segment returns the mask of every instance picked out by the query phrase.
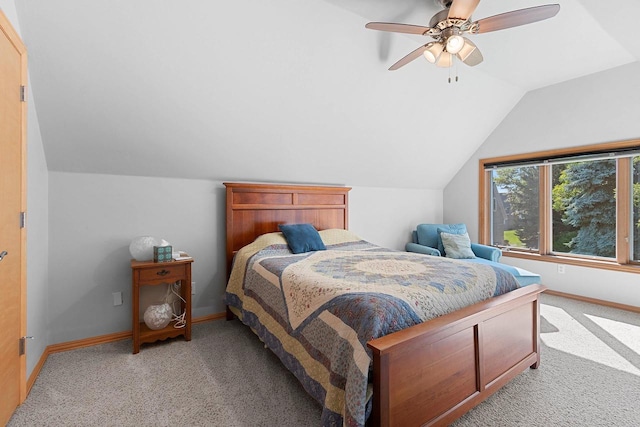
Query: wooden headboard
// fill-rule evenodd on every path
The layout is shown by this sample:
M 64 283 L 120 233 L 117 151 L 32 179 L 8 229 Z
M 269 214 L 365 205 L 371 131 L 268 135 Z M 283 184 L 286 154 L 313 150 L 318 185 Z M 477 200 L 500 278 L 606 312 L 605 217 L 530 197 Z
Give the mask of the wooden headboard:
M 348 193 L 351 187 L 309 186 L 273 184 L 224 183 L 226 187 L 226 237 L 227 277 L 230 273 L 230 269 L 234 254 L 244 246 L 254 241 L 256 237 L 263 234 L 278 231 L 278 225 L 288 223 L 311 223 L 318 230 L 335 228 L 348 229 Z

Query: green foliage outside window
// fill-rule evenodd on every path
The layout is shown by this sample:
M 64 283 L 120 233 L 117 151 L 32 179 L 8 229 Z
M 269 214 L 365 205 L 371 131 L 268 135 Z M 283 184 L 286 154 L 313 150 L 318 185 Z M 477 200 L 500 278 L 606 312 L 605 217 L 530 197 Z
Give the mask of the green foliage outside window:
M 616 204 L 615 199 L 616 177 L 616 160 L 600 160 L 570 163 L 562 167 L 554 166 L 559 169 L 558 180 L 553 182 L 553 191 L 552 196 L 553 210 L 561 215 L 562 223 L 572 228 L 558 234 L 558 230 L 553 230 L 553 234 L 560 241 L 565 240 L 564 246 L 572 253 L 605 257 L 615 257 L 616 251 Z M 563 251 L 561 247 L 553 247 L 555 251 Z
M 499 168 L 494 175 L 493 181 L 506 196 L 507 208 L 507 214 L 511 227 L 507 227 L 518 239 L 509 239 L 510 235 L 505 232 L 505 240 L 509 241 L 510 246 L 523 246 L 529 248 L 538 248 L 539 236 L 539 211 L 538 207 L 539 193 L 539 176 L 538 167 L 528 167 Z
M 616 160 L 595 160 L 552 165 L 552 221 L 553 251 L 612 258 L 616 257 Z M 509 224 L 504 232 L 504 240 L 511 246 L 523 246 L 529 248 L 538 248 L 539 225 L 539 166 L 524 166 L 497 169 L 493 174 L 493 181 L 503 197 Z M 634 234 L 633 256 L 634 260 L 640 260 L 640 155 L 633 158 L 633 212 Z

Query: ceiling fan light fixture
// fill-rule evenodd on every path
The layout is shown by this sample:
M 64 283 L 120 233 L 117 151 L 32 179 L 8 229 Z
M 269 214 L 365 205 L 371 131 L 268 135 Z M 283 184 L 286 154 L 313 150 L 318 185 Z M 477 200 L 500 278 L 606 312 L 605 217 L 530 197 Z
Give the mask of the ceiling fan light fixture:
M 444 51 L 446 52 L 442 52 L 438 59 L 436 63 L 436 66 L 446 68 L 451 66 L 453 62 L 453 56 L 451 53 Z
M 429 43 L 423 53 L 423 56 L 431 63 L 435 63 L 438 59 L 444 49 L 443 45 L 440 43 L 435 43 L 431 42 L 433 43 Z
M 464 38 L 459 35 L 453 35 L 447 38 L 446 45 L 446 51 L 452 54 L 456 54 L 462 50 L 465 44 Z
M 465 42 L 463 46 L 458 53 L 458 56 L 460 60 L 464 62 L 473 52 L 473 51 L 477 49 L 477 48 L 474 44 L 467 40 L 465 40 Z
M 455 56 L 466 65 L 472 67 L 483 62 L 483 55 L 473 42 L 462 35 L 485 33 L 525 25 L 554 17 L 560 10 L 560 4 L 550 4 L 514 10 L 474 21 L 470 18 L 481 0 L 430 0 L 438 3 L 444 8 L 432 16 L 428 26 L 388 22 L 370 22 L 365 25 L 366 28 L 375 30 L 432 37 L 432 41 L 419 47 L 403 57 L 389 68 L 390 71 L 396 70 L 423 55 L 427 61 L 441 67 L 451 67 Z

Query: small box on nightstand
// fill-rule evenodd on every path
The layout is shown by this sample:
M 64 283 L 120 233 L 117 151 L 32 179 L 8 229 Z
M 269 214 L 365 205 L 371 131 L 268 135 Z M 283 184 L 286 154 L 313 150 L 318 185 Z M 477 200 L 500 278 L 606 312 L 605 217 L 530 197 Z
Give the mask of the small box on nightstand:
M 154 262 L 165 262 L 172 261 L 172 246 L 155 246 L 153 247 L 154 251 Z

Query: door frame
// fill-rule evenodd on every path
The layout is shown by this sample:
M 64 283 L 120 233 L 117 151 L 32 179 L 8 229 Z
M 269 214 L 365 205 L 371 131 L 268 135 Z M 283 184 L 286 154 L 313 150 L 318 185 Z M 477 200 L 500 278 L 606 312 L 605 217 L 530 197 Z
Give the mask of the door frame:
M 21 57 L 21 66 L 20 77 L 21 85 L 25 87 L 24 102 L 21 102 L 21 135 L 20 139 L 21 149 L 21 163 L 20 167 L 21 173 L 21 198 L 20 203 L 22 212 L 26 213 L 26 199 L 27 169 L 26 165 L 27 157 L 27 104 L 26 99 L 27 81 L 27 50 L 19 35 L 15 30 L 0 8 L 0 30 L 12 44 Z M 20 295 L 20 337 L 26 336 L 26 301 L 27 297 L 26 280 L 26 224 L 20 231 Z M 21 404 L 26 398 L 27 389 L 26 385 L 26 349 L 24 354 L 20 356 L 19 391 L 19 403 Z

